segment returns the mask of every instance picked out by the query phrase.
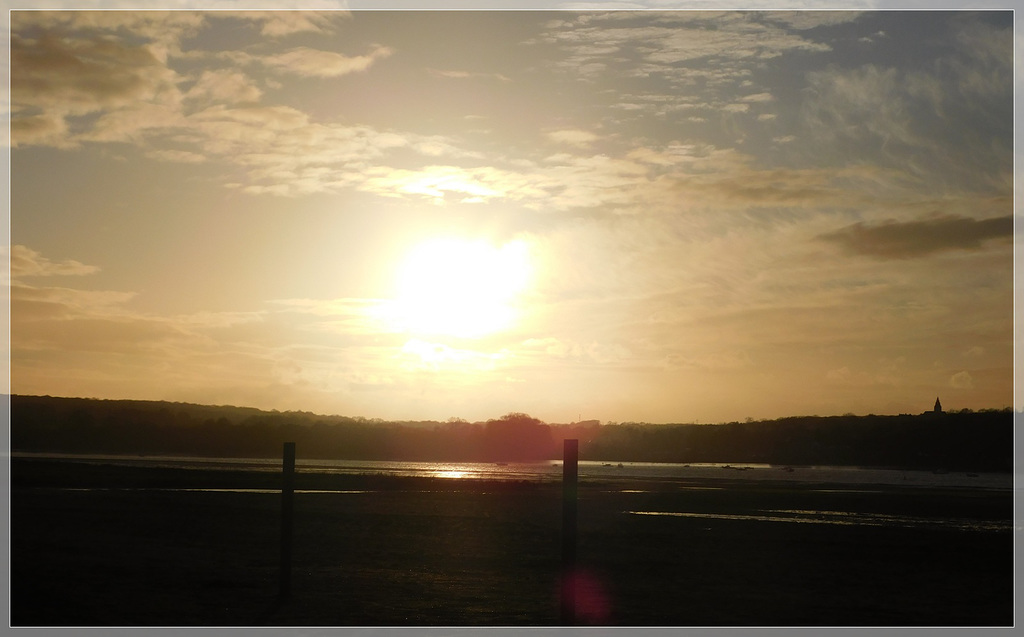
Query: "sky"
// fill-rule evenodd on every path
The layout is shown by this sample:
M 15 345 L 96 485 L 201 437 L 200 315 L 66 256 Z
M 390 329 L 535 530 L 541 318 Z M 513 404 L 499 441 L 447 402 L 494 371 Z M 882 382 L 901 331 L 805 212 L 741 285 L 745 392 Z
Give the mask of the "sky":
M 486 420 L 516 410 L 550 422 L 720 422 L 802 415 L 921 413 L 939 397 L 947 410 L 1011 407 L 1014 403 L 1013 168 L 1013 13 L 1006 11 L 453 11 L 175 11 L 14 11 L 10 17 L 10 226 L 9 231 L 10 391 L 17 394 L 165 400 L 401 420 Z

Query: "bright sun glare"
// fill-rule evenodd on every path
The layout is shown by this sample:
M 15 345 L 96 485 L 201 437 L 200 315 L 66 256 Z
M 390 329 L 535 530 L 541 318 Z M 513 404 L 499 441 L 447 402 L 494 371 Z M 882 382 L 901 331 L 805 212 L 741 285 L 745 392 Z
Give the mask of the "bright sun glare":
M 419 335 L 446 335 L 464 338 L 476 338 L 507 329 L 515 324 L 518 317 L 516 300 L 529 284 L 531 269 L 528 246 L 524 241 L 515 240 L 498 247 L 487 241 L 456 238 L 437 238 L 420 243 L 407 255 L 398 272 L 395 314 L 396 327 Z

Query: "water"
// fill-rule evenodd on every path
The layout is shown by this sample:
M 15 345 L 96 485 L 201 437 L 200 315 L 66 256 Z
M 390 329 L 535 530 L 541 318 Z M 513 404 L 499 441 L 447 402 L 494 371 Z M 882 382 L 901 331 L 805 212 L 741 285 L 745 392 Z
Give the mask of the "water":
M 713 479 L 786 481 L 820 485 L 824 491 L 830 486 L 843 488 L 895 486 L 963 488 L 990 490 L 1013 490 L 1014 476 L 1010 473 L 937 472 L 836 466 L 784 467 L 766 464 L 693 463 L 689 464 L 667 463 L 579 461 L 578 470 L 579 480 L 656 479 L 681 482 Z M 399 476 L 437 477 L 455 479 L 487 479 L 533 481 L 561 481 L 562 465 L 560 461 L 533 463 L 476 463 L 336 460 L 314 460 L 298 458 L 296 462 L 296 472 L 335 474 L 381 474 Z M 130 466 L 184 468 L 215 470 L 244 470 L 276 472 L 281 470 L 281 459 L 102 455 L 13 452 L 13 458 L 48 458 Z
M 888 487 L 949 488 L 993 492 L 1011 491 L 1014 485 L 1014 476 L 1009 473 L 982 473 L 913 471 L 835 466 L 785 467 L 761 464 L 696 463 L 692 464 L 579 461 L 578 480 L 607 483 L 611 490 L 626 494 L 662 489 L 658 482 L 668 484 L 673 491 L 719 489 L 727 488 L 727 483 L 716 483 L 716 479 L 735 481 L 784 481 L 799 483 L 821 493 L 880 493 Z M 1015 527 L 1012 520 L 963 519 L 950 516 L 926 517 L 886 514 L 869 511 L 772 509 L 728 513 L 686 510 L 637 510 L 627 504 L 622 513 L 639 517 L 663 517 L 758 521 L 763 523 L 873 526 L 954 529 L 960 531 L 1004 531 Z M 562 463 L 558 461 L 534 463 L 468 463 L 332 460 L 298 460 L 295 467 L 298 473 L 383 475 L 458 479 L 491 479 L 525 481 L 556 482 L 562 480 Z M 191 469 L 281 472 L 281 459 L 57 454 L 15 452 L 13 458 L 47 458 L 94 464 Z M 94 491 L 118 490 L 227 492 L 254 494 L 278 494 L 280 489 L 239 488 L 229 489 L 148 487 L 140 489 L 60 489 Z M 357 497 L 372 492 L 357 490 L 295 490 L 300 494 L 315 494 L 319 497 Z
M 1006 531 L 1014 528 L 1009 520 L 983 520 L 966 518 L 934 517 L 826 510 L 765 510 L 747 514 L 730 514 L 699 512 L 661 511 L 627 511 L 630 515 L 646 516 L 683 517 L 707 519 L 734 520 L 798 524 L 822 524 L 826 525 L 948 529 L 963 531 Z

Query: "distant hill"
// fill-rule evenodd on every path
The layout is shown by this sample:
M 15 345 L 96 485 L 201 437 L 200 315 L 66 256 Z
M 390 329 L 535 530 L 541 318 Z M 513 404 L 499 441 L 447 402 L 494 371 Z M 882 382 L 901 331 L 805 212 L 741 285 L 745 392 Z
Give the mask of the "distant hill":
M 560 458 L 562 438 L 580 439 L 580 459 L 600 461 L 705 462 L 754 462 L 787 465 L 850 465 L 974 471 L 1010 471 L 1013 467 L 1013 412 L 1009 409 L 898 416 L 809 416 L 713 425 L 677 424 L 600 424 L 596 421 L 564 425 L 551 425 L 518 412 L 484 422 L 386 421 L 298 412 L 265 411 L 252 408 L 153 401 L 107 400 L 14 395 L 10 397 L 11 428 L 10 437 L 12 451 L 80 453 L 177 455 L 223 457 L 280 457 L 283 441 L 295 441 L 301 457 L 330 459 L 457 461 L 528 461 Z

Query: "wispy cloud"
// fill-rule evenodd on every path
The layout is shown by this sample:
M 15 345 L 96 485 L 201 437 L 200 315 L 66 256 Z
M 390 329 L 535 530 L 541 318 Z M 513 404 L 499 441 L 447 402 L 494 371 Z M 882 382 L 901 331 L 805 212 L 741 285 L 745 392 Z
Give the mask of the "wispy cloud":
M 810 40 L 767 21 L 760 14 L 735 12 L 681 12 L 657 14 L 636 13 L 585 14 L 576 18 L 551 22 L 545 39 L 563 47 L 570 55 L 560 64 L 565 70 L 573 69 L 586 79 L 601 75 L 647 75 L 659 72 L 675 83 L 689 84 L 695 76 L 736 79 L 748 75 L 746 64 L 759 60 L 770 59 L 792 50 L 828 51 L 828 45 Z M 623 67 L 620 61 L 627 56 L 639 58 L 640 63 Z M 712 60 L 719 62 L 714 69 L 707 63 Z
M 329 51 L 317 50 L 306 47 L 299 47 L 277 54 L 260 57 L 256 60 L 274 70 L 312 77 L 330 78 L 368 70 L 376 61 L 389 57 L 393 52 L 389 47 L 377 47 L 367 55 L 355 56 L 347 56 Z
M 490 73 L 472 72 L 459 70 L 427 69 L 428 73 L 436 77 L 451 79 L 484 79 L 497 80 L 501 82 L 509 82 L 512 80 L 505 75 L 498 73 Z
M 262 35 L 270 37 L 278 37 L 306 32 L 321 33 L 333 33 L 337 28 L 339 23 L 349 18 L 349 13 L 342 11 L 332 11 L 340 7 L 331 2 L 321 2 L 322 6 L 306 6 L 312 10 L 294 11 L 256 11 L 228 12 L 217 14 L 221 17 L 231 17 L 253 22 L 259 28 Z M 317 14 L 316 9 L 333 10 Z
M 36 251 L 23 245 L 14 245 L 9 247 L 10 269 L 11 276 L 16 279 L 25 277 L 44 276 L 79 276 L 93 274 L 101 270 L 97 266 L 83 264 L 74 260 L 66 260 L 59 262 L 53 262 Z
M 765 19 L 771 22 L 783 24 L 795 29 L 802 30 L 812 29 L 824 26 L 832 26 L 857 20 L 863 14 L 858 11 L 815 11 L 811 6 L 805 11 L 773 11 L 764 15 Z
M 919 75 L 911 76 L 895 68 L 881 68 L 871 64 L 854 70 L 813 72 L 808 75 L 809 85 L 808 90 L 814 97 L 807 101 L 803 115 L 812 125 L 815 132 L 831 140 L 847 138 L 859 140 L 869 136 L 878 140 L 879 144 L 901 143 L 916 146 L 930 146 L 934 141 L 916 133 L 912 115 L 915 111 L 908 102 L 916 98 L 927 100 L 935 94 L 923 89 L 928 80 L 927 76 Z M 930 104 L 932 112 L 936 110 L 936 104 Z
M 547 134 L 549 138 L 557 143 L 566 144 L 583 147 L 588 146 L 598 139 L 597 135 L 591 132 L 577 129 L 566 129 L 562 130 L 552 131 Z
M 955 19 L 958 44 L 935 53 L 938 57 L 932 65 L 911 67 L 870 63 L 850 68 L 835 67 L 808 73 L 800 115 L 809 133 L 807 150 L 824 162 L 838 162 L 853 155 L 902 171 L 910 180 L 984 192 L 1002 189 L 1010 180 L 1011 139 L 999 123 L 1010 121 L 1012 96 L 1010 28 L 989 25 L 966 14 Z M 966 44 L 985 39 L 976 46 Z M 965 128 L 964 121 L 974 122 Z
M 972 389 L 974 386 L 974 382 L 971 374 L 967 371 L 961 371 L 951 376 L 949 380 L 949 386 L 958 389 Z
M 218 69 L 219 70 L 205 70 L 191 88 L 184 94 L 183 99 L 206 104 L 214 103 L 229 104 L 254 102 L 259 102 L 263 95 L 263 91 L 259 88 L 251 78 L 238 71 Z

